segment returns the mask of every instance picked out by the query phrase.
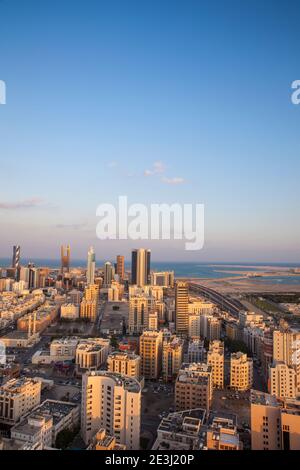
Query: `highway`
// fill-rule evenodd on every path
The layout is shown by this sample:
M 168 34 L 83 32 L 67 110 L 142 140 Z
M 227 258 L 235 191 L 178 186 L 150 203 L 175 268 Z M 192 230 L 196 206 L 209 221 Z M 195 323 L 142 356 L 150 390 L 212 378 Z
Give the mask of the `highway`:
M 205 287 L 200 284 L 193 283 L 189 283 L 189 289 L 193 292 L 202 296 L 210 300 L 223 310 L 228 311 L 233 317 L 238 318 L 240 311 L 245 311 L 246 307 L 237 300 L 231 298 L 219 293 L 211 288 Z

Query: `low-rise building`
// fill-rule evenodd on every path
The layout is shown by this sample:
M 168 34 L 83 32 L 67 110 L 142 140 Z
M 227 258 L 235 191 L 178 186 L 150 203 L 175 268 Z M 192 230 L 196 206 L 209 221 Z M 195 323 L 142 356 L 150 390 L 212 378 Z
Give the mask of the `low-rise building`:
M 175 385 L 175 402 L 176 410 L 178 411 L 197 408 L 203 408 L 208 411 L 211 405 L 213 389 L 212 374 L 212 367 L 204 363 L 199 363 L 189 364 L 183 363 L 177 377 Z

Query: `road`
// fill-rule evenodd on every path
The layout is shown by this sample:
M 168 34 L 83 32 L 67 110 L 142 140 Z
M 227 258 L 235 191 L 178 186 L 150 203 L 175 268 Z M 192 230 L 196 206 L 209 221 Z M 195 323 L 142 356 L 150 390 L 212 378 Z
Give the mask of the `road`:
M 217 305 L 220 308 L 229 312 L 233 317 L 238 318 L 239 312 L 247 310 L 245 306 L 241 304 L 238 300 L 230 298 L 210 288 L 205 287 L 200 284 L 193 283 L 189 283 L 189 289 L 193 292 L 207 298 Z

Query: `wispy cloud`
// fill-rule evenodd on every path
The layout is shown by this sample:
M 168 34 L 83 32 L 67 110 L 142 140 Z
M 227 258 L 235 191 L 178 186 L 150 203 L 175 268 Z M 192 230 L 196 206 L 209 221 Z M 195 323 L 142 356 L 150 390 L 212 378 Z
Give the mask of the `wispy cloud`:
M 180 177 L 174 177 L 170 178 L 166 177 L 163 177 L 161 181 L 166 184 L 173 185 L 179 185 L 184 183 L 185 182 L 184 178 Z
M 157 175 L 164 173 L 164 172 L 166 168 L 163 162 L 161 161 L 157 161 L 155 162 L 154 162 L 152 167 L 151 169 L 147 169 L 144 171 L 144 175 L 146 176 L 150 176 Z
M 23 209 L 32 208 L 40 206 L 44 202 L 42 199 L 38 198 L 33 198 L 31 199 L 14 202 L 1 202 L 0 200 L 0 209 L 8 210 L 12 210 Z

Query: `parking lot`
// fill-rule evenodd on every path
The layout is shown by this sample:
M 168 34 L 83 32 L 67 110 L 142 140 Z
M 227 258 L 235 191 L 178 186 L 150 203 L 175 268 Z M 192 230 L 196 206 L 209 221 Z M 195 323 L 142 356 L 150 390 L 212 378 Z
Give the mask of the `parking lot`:
M 166 384 L 162 382 L 153 382 L 147 381 L 144 389 L 142 393 L 142 423 L 141 435 L 148 440 L 148 448 L 150 448 L 156 437 L 156 430 L 162 418 L 174 410 L 174 384 Z

